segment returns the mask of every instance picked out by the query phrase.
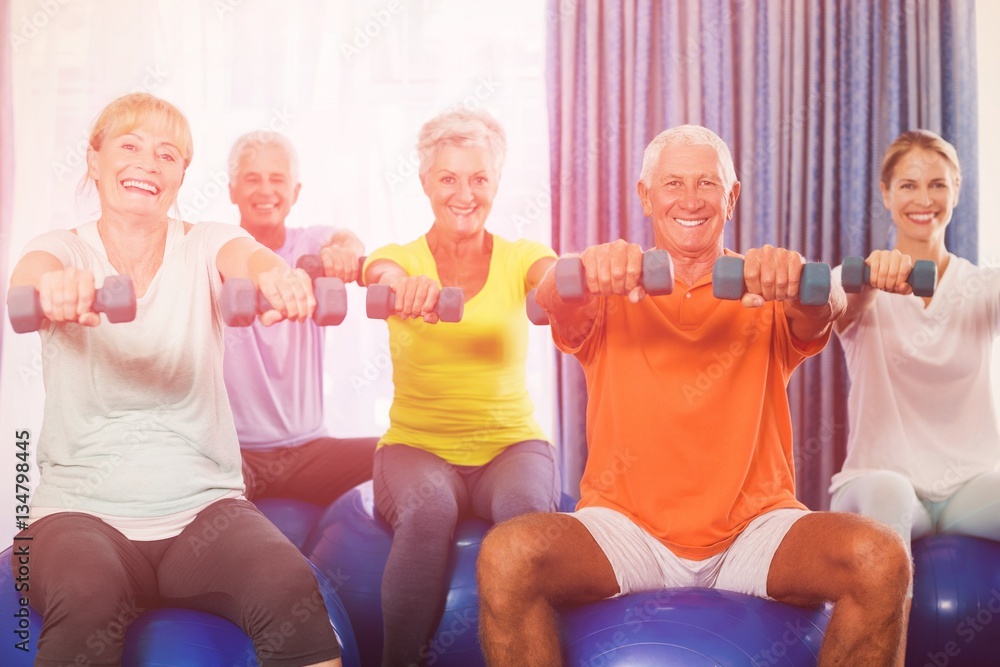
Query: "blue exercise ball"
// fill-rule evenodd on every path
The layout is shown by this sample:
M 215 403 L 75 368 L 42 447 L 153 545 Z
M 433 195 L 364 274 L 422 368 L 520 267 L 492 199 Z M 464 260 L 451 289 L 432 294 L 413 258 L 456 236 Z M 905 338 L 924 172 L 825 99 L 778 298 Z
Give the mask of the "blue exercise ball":
M 936 535 L 913 541 L 912 548 L 914 571 L 914 594 L 910 617 L 907 645 L 907 665 L 942 667 L 979 667 L 1000 665 L 1000 542 L 961 535 Z
M 196 610 L 175 608 L 150 609 L 141 614 L 127 630 L 121 663 L 126 667 L 254 667 L 258 665 L 251 641 L 239 627 L 224 618 Z M 16 590 L 17 581 L 11 577 L 12 548 L 0 553 L 0 616 L 13 619 L 16 629 L 12 641 L 0 642 L 0 664 L 4 667 L 30 667 L 34 662 L 37 650 L 36 643 L 42 627 L 42 618 L 32 608 L 20 604 L 21 593 Z M 330 619 L 342 648 L 343 667 L 360 667 L 358 651 L 349 619 L 330 582 L 313 566 Z M 301 609 L 293 611 L 294 619 L 316 611 L 304 600 Z
M 309 502 L 285 498 L 264 498 L 253 501 L 257 508 L 301 551 L 325 508 Z
M 783 665 L 789 667 L 815 666 L 831 611 L 828 607 L 804 608 L 732 592 L 699 588 L 678 588 L 632 594 L 563 610 L 560 632 L 565 664 L 577 667 L 717 667 L 745 667 L 751 665 Z
M 365 482 L 334 502 L 320 520 L 304 551 L 308 558 L 336 584 L 337 592 L 349 614 L 364 667 L 377 667 L 381 664 L 383 635 L 381 584 L 392 541 L 392 528 L 376 514 L 372 482 Z M 429 647 L 428 663 L 441 667 L 476 667 L 484 664 L 478 641 L 479 598 L 476 582 L 476 563 L 482 539 L 491 526 L 488 522 L 472 518 L 459 521 L 455 530 L 454 543 L 446 574 L 448 589 L 444 613 Z M 564 496 L 560 506 L 561 510 L 572 511 L 574 500 Z

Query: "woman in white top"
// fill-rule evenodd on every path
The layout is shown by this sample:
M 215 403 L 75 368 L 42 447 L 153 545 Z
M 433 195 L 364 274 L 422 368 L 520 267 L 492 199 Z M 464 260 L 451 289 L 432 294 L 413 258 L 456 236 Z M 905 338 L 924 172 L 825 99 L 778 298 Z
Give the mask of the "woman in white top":
M 101 113 L 90 135 L 86 176 L 93 181 L 100 200 L 101 218 L 75 229 L 50 232 L 31 241 L 14 270 L 10 285 L 37 288 L 45 318 L 40 329 L 46 399 L 36 455 L 40 478 L 30 503 L 29 526 L 16 537 L 31 546 L 30 604 L 45 618 L 38 642 L 37 665 L 118 665 L 121 660 L 124 627 L 145 607 L 156 603 L 196 608 L 229 618 L 251 636 L 263 665 L 339 665 L 340 648 L 324 613 L 304 621 L 291 613 L 302 599 L 321 599 L 313 572 L 298 551 L 244 498 L 239 446 L 222 376 L 223 327 L 219 299 L 223 279 L 249 277 L 274 307 L 260 317 L 264 323 L 309 317 L 315 305 L 309 279 L 236 226 L 207 223 L 193 225 L 168 217 L 193 152 L 189 124 L 177 108 L 149 94 L 135 93 L 115 100 Z M 134 321 L 110 324 L 94 311 L 95 289 L 115 274 L 132 278 L 138 303 Z M 286 625 L 301 630 L 288 637 Z
M 897 232 L 893 250 L 875 250 L 867 259 L 872 279 L 858 294 L 848 295 L 848 311 L 835 325 L 842 342 L 851 378 L 849 401 L 850 431 L 846 461 L 831 483 L 832 510 L 857 512 L 877 518 L 894 528 L 906 542 L 935 533 L 956 533 L 1000 540 L 1000 441 L 990 373 L 993 343 L 1000 331 L 1000 271 L 979 267 L 947 251 L 944 234 L 960 197 L 961 171 L 955 148 L 933 132 L 919 130 L 902 133 L 887 149 L 881 168 L 881 193 Z M 938 284 L 933 297 L 916 297 L 906 280 L 916 260 L 931 260 L 937 264 Z

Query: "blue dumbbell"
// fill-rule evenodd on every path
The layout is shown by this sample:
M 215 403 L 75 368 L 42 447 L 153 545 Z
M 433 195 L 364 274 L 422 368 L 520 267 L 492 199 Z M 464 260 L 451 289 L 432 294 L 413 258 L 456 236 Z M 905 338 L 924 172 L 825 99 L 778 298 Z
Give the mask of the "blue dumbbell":
M 916 260 L 906 281 L 911 287 L 915 295 L 922 297 L 932 297 L 936 289 L 937 275 L 937 267 L 935 262 L 928 260 Z M 851 256 L 844 259 L 841 271 L 841 282 L 846 293 L 859 293 L 864 285 L 870 285 L 870 267 L 861 256 Z
M 746 286 L 744 278 L 744 261 L 742 257 L 724 256 L 716 260 L 713 269 L 713 293 L 716 298 L 727 300 L 740 300 L 746 292 Z M 831 289 L 831 271 L 828 264 L 811 262 L 804 265 L 800 279 L 798 298 L 800 303 L 809 306 L 819 306 L 828 303 Z

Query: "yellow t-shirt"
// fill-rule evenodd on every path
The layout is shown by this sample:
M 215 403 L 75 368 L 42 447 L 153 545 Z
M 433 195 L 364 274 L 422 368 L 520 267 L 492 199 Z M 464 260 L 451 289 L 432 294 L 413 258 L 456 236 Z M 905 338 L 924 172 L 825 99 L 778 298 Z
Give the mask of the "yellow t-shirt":
M 393 363 L 394 397 L 390 412 L 390 427 L 378 445 L 404 444 L 426 450 L 455 465 L 472 466 L 485 465 L 513 443 L 547 438 L 535 421 L 525 379 L 528 322 L 525 309 L 527 271 L 537 260 L 556 255 L 542 244 L 526 240 L 508 241 L 495 235 L 488 277 L 481 291 L 465 303 L 462 322 L 429 324 L 420 319 L 389 318 L 390 349 Z M 364 268 L 377 259 L 396 261 L 410 275 L 425 275 L 440 282 L 436 264 L 424 236 L 406 245 L 388 245 L 370 254 Z

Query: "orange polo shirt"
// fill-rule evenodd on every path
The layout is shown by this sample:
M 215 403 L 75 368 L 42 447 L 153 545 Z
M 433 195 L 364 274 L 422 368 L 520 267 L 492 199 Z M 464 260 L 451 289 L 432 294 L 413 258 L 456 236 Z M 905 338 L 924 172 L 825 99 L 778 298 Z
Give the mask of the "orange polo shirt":
M 793 441 L 786 385 L 794 369 L 807 357 L 822 351 L 829 339 L 829 333 L 807 344 L 792 338 L 781 302 L 770 302 L 758 309 L 745 308 L 737 301 L 721 301 L 713 296 L 710 274 L 690 287 L 678 281 L 672 295 L 646 298 L 635 304 L 622 297 L 605 297 L 591 333 L 582 344 L 574 348 L 552 331 L 557 347 L 579 358 L 590 390 L 587 412 L 588 459 L 582 479 L 580 507 L 597 506 L 614 509 L 628 516 L 680 557 L 699 561 L 724 551 L 754 518 L 778 508 L 805 508 L 795 497 Z

